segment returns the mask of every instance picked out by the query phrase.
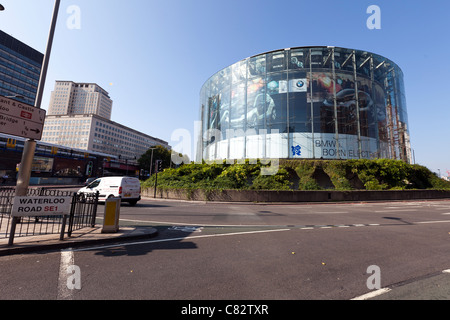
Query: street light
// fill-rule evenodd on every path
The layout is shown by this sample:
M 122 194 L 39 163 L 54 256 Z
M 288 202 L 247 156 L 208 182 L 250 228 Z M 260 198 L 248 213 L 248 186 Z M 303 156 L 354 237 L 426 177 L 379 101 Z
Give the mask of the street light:
M 0 11 L 1 11 L 5 10 L 4 6 L 0 4 Z

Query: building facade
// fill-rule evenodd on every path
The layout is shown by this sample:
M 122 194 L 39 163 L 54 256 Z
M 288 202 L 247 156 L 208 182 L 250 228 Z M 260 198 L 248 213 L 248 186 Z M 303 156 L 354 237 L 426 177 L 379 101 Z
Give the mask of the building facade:
M 202 131 L 197 150 L 196 160 L 271 159 L 368 159 L 380 158 L 399 159 L 411 163 L 411 149 L 402 70 L 391 60 L 371 52 L 335 47 L 298 47 L 263 53 L 240 61 L 216 73 L 203 85 L 200 95 L 200 115 L 202 123 Z
M 77 83 L 70 81 L 56 81 L 55 87 L 51 94 L 50 102 L 48 111 L 48 115 L 70 115 L 91 114 L 95 114 L 109 120 L 111 119 L 112 108 L 113 102 L 110 98 L 108 92 L 96 84 L 92 83 Z
M 111 120 L 113 102 L 106 91 L 95 83 L 77 83 L 70 81 L 56 81 L 55 88 L 52 94 L 43 132 L 42 141 L 48 143 L 76 149 L 103 153 L 115 156 L 123 160 L 136 160 L 150 148 L 159 145 L 171 149 L 166 141 L 150 136 Z
M 169 149 L 169 145 L 166 141 L 150 136 L 133 129 L 94 114 L 85 114 L 83 115 L 75 115 L 47 116 L 43 133 L 42 141 L 56 145 L 60 145 L 76 149 L 93 151 L 117 156 L 122 159 L 136 160 L 150 148 L 157 145 L 163 146 Z
M 36 97 L 42 64 L 44 55 L 13 37 L 0 30 L 0 95 L 8 97 L 13 97 L 14 99 L 34 106 Z

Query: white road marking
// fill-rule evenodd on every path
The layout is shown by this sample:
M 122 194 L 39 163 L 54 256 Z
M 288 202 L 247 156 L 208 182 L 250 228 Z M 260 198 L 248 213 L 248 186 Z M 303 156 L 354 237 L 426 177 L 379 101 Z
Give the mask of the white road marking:
M 74 255 L 72 249 L 68 249 L 66 250 L 62 250 L 61 253 L 60 264 L 58 284 L 58 293 L 57 300 L 72 300 L 72 290 L 69 290 L 67 286 L 68 275 L 67 271 L 70 266 L 74 265 Z
M 440 223 L 450 223 L 450 220 L 442 220 L 438 221 L 430 221 L 414 222 L 417 224 L 425 224 Z
M 133 242 L 118 244 L 86 248 L 76 249 L 73 251 L 89 251 L 103 249 L 118 247 L 127 246 L 147 244 L 164 242 L 177 241 L 194 239 L 205 238 L 218 237 L 238 235 L 242 235 L 262 233 L 277 232 L 285 231 L 289 231 L 292 229 L 276 229 L 272 230 L 266 230 L 256 231 L 242 232 L 230 233 L 220 234 L 206 235 L 186 237 L 173 238 L 154 240 L 145 241 L 137 242 Z
M 383 289 L 376 290 L 360 296 L 356 297 L 350 300 L 365 300 L 376 297 L 377 296 L 384 294 L 392 290 L 388 288 L 381 288 Z

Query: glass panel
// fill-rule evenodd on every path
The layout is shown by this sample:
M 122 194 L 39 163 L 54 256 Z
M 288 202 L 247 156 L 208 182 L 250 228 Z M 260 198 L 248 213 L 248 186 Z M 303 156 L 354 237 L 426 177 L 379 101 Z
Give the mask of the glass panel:
M 255 57 L 249 58 L 248 67 L 248 78 L 260 75 L 264 75 L 266 72 L 266 56 L 264 55 L 260 55 Z
M 245 83 L 240 83 L 242 84 L 232 86 L 231 93 L 231 98 L 230 121 L 230 129 L 240 129 L 244 130 L 245 120 L 246 100 Z
M 268 133 L 270 133 L 272 129 L 278 129 L 280 133 L 287 133 L 287 97 L 288 87 L 287 74 L 283 72 L 284 73 L 280 73 L 272 74 L 267 76 L 267 91 L 268 95 L 266 97 L 266 128 L 268 129 Z
M 307 58 L 309 61 L 308 54 L 309 50 L 307 49 L 293 49 L 289 50 L 289 68 L 292 69 L 300 69 L 305 68 L 307 64 L 305 63 Z
M 290 72 L 289 75 L 289 132 L 311 132 L 311 109 L 310 104 L 307 103 L 308 81 L 306 76 L 306 72 Z
M 231 66 L 232 72 L 232 83 L 235 84 L 239 83 L 246 80 L 247 70 L 247 60 L 243 60 Z
M 217 129 L 221 130 L 222 139 L 226 139 L 226 130 L 229 129 L 230 117 L 230 90 L 231 89 L 227 88 L 220 93 L 219 98 L 219 121 Z
M 278 51 L 276 52 L 268 53 L 267 58 L 268 72 L 273 72 L 282 71 L 286 69 L 286 51 Z
M 266 115 L 267 111 L 266 104 L 266 92 L 265 87 L 266 87 L 264 79 L 260 77 L 248 79 L 247 86 L 247 129 L 251 128 L 258 129 L 262 129 L 266 126 L 264 126 L 266 116 L 270 116 L 271 115 Z
M 307 102 L 309 103 L 313 102 L 314 106 L 314 122 L 315 132 L 328 133 L 335 133 L 334 114 L 333 87 L 333 82 L 332 73 L 328 72 L 312 72 L 312 84 L 313 92 L 312 97 L 309 90 L 307 94 Z
M 357 135 L 358 128 L 357 115 L 357 104 L 355 92 L 354 76 L 349 74 L 343 73 L 336 73 L 336 96 L 338 120 L 339 132 L 340 134 L 344 134 Z

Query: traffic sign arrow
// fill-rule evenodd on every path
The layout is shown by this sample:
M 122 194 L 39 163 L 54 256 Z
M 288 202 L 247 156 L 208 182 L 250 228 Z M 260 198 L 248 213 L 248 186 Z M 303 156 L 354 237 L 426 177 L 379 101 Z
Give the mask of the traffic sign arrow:
M 42 137 L 42 133 L 45 119 L 46 111 L 11 99 L 0 96 L 0 132 L 25 138 L 40 140 Z

